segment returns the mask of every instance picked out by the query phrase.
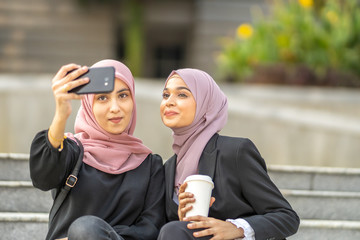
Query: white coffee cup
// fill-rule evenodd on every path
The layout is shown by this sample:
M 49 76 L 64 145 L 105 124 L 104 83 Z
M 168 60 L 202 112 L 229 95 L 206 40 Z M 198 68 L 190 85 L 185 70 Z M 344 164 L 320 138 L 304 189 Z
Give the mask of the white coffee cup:
M 186 213 L 186 217 L 194 216 L 199 215 L 207 217 L 208 215 L 211 196 L 212 190 L 214 188 L 214 184 L 212 180 L 209 176 L 203 175 L 191 175 L 186 178 L 184 182 L 187 182 L 187 187 L 184 192 L 189 192 L 193 194 L 194 194 L 195 202 L 193 203 L 189 203 L 188 202 L 187 207 L 189 204 L 193 206 L 191 210 Z

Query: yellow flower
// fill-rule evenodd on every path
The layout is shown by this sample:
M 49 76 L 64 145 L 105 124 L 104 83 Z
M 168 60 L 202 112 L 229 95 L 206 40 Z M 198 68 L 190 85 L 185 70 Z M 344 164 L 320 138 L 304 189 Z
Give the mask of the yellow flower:
M 281 47 L 289 47 L 290 45 L 290 39 L 287 35 L 281 34 L 276 37 L 277 44 Z
M 333 11 L 328 11 L 326 14 L 326 16 L 330 23 L 334 24 L 334 25 L 338 22 L 338 18 L 337 14 Z
M 251 25 L 244 23 L 246 24 L 241 24 L 237 29 L 237 36 L 242 39 L 247 39 L 251 37 L 253 33 L 253 29 Z
M 298 0 L 301 6 L 303 6 L 305 8 L 311 8 L 313 5 L 313 0 Z

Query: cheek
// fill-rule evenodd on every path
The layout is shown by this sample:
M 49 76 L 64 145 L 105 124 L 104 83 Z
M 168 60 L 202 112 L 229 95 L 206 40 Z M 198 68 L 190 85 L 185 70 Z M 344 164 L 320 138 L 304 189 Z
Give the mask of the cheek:
M 191 122 L 193 122 L 194 119 L 196 114 L 196 103 L 192 101 L 190 101 L 187 105 L 186 107 L 187 111 L 186 110 L 187 114 L 187 120 Z
M 133 106 L 132 106 L 128 108 L 128 114 L 131 118 L 133 111 Z
M 125 104 L 124 108 L 124 112 L 126 112 L 126 115 L 130 118 L 131 118 L 133 111 L 133 103 L 134 102 L 130 101 L 126 104 Z
M 102 113 L 101 109 L 102 110 L 98 105 L 99 104 L 94 104 L 93 107 L 93 113 L 98 123 L 100 119 L 101 120 Z
M 188 123 L 192 123 L 195 117 L 195 113 L 192 111 L 187 111 L 186 118 L 186 122 Z
M 163 113 L 165 105 L 165 103 L 163 99 L 160 105 L 160 113 Z

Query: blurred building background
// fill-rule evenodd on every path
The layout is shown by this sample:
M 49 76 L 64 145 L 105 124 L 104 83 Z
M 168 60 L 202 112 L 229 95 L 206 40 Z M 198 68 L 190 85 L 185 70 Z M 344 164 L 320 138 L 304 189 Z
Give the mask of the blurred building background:
M 220 49 L 219 38 L 226 36 L 233 36 L 239 23 L 251 20 L 251 8 L 254 6 L 266 8 L 265 0 L 184 0 L 180 1 L 170 0 L 158 0 L 152 1 L 138 0 L 134 1 L 96 0 L 33 0 L 29 5 L 27 0 L 1 0 L 0 5 L 0 71 L 8 73 L 52 73 L 58 70 L 60 66 L 69 62 L 89 65 L 103 58 L 114 58 L 127 61 L 125 51 L 133 46 L 141 48 L 141 68 L 138 75 L 142 77 L 152 78 L 165 77 L 175 68 L 190 66 L 214 73 L 214 53 Z M 136 30 L 143 38 L 143 43 L 136 43 L 135 38 L 131 39 L 131 34 L 137 34 Z
M 177 1 L 163 0 L 149 1 L 141 0 L 133 1 L 99 0 L 32 0 L 30 5 L 27 0 L 1 0 L 0 6 L 0 128 L 2 137 L 0 141 L 0 152 L 28 153 L 32 138 L 40 130 L 48 127 L 53 117 L 54 105 L 50 89 L 52 76 L 62 65 L 72 62 L 84 65 L 90 65 L 101 59 L 112 58 L 123 61 L 130 67 L 137 79 L 138 119 L 136 135 L 166 160 L 171 154 L 171 131 L 162 125 L 158 110 L 164 80 L 171 70 L 183 67 L 199 68 L 215 76 L 216 72 L 216 58 L 221 48 L 221 42 L 224 37 L 234 37 L 239 24 L 252 22 L 252 11 L 259 9 L 266 13 L 270 7 L 267 0 L 187 0 Z M 247 137 L 253 140 L 267 162 L 273 164 L 350 167 L 360 167 L 359 155 L 360 135 L 360 95 L 357 89 L 310 87 L 306 88 L 298 87 L 233 84 L 219 83 L 229 98 L 229 123 L 223 131 L 224 134 Z M 73 131 L 73 123 L 79 102 L 74 102 L 74 111 L 67 126 L 67 131 Z

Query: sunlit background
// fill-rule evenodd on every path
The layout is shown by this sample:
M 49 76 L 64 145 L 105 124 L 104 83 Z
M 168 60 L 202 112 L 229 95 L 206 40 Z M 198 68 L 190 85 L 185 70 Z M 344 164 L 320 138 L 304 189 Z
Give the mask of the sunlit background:
M 52 77 L 62 65 L 72 62 L 89 66 L 99 60 L 107 58 L 117 59 L 128 65 L 136 78 L 138 113 L 136 135 L 165 160 L 171 156 L 171 131 L 162 125 L 159 114 L 159 107 L 164 80 L 173 69 L 185 67 L 199 68 L 211 74 L 216 80 L 229 98 L 229 121 L 222 134 L 250 138 L 256 145 L 268 164 L 350 167 L 360 167 L 360 96 L 359 91 L 360 33 L 360 13 L 357 1 L 305 1 L 227 0 L 184 0 L 180 1 L 162 0 L 147 1 L 103 0 L 34 0 L 30 3 L 24 0 L 2 0 L 0 4 L 0 125 L 1 134 L 0 153 L 28 153 L 32 138 L 39 131 L 48 127 L 53 117 L 54 105 L 50 86 Z M 67 131 L 73 131 L 73 123 L 79 102 L 74 102 L 74 109 L 67 125 Z

